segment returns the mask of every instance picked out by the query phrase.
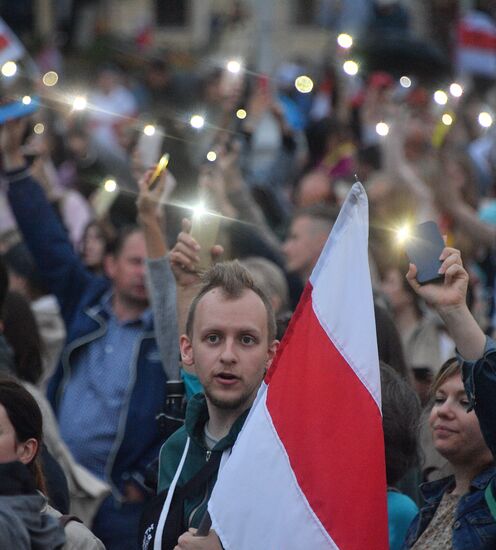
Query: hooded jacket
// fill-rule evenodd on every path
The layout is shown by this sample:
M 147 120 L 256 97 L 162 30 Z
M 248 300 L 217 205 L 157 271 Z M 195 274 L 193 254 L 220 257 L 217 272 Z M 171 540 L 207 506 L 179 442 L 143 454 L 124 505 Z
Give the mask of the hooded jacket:
M 19 550 L 29 549 L 36 550 L 49 550 L 62 548 L 65 541 L 64 531 L 56 519 L 42 512 L 46 504 L 46 498 L 41 494 L 37 492 L 35 482 L 31 473 L 26 466 L 18 462 L 0 464 L 0 539 L 2 548 L 15 548 Z
M 206 400 L 204 394 L 196 394 L 190 400 L 187 407 L 185 425 L 174 433 L 165 443 L 160 452 L 158 492 L 168 489 L 171 483 L 178 466 L 185 447 L 188 435 L 191 439 L 187 456 L 176 487 L 181 487 L 188 481 L 210 460 L 216 455 L 221 455 L 227 449 L 232 448 L 249 412 L 244 412 L 235 422 L 226 436 L 218 442 L 212 450 L 207 449 L 204 440 L 204 427 L 209 417 Z M 195 494 L 188 495 L 184 503 L 184 531 L 198 526 L 207 508 L 208 502 L 217 478 L 217 473 Z

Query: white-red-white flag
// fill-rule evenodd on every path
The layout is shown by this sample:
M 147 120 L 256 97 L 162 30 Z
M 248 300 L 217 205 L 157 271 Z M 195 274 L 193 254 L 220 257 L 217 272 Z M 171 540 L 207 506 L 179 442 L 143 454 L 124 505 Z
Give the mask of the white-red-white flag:
M 8 61 L 16 61 L 22 57 L 25 53 L 25 49 L 22 43 L 4 21 L 0 17 L 0 65 L 2 65 Z
M 461 19 L 458 24 L 457 33 L 457 67 L 459 72 L 484 76 L 491 78 L 496 78 L 496 24 L 491 16 L 483 12 L 474 10 L 469 10 Z
M 226 550 L 300 550 L 305 549 L 386 550 L 388 546 L 384 444 L 382 426 L 379 368 L 372 292 L 368 261 L 368 202 L 362 184 L 356 183 L 349 194 L 305 290 L 276 357 L 229 459 L 220 473 L 209 504 L 213 526 Z

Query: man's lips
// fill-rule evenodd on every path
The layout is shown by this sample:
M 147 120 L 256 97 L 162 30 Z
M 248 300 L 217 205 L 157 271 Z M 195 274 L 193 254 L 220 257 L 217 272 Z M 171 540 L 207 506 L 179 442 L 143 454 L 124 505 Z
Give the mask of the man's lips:
M 214 378 L 219 384 L 226 386 L 230 386 L 235 384 L 239 381 L 239 377 L 238 377 L 233 374 L 229 372 L 222 372 L 215 375 Z

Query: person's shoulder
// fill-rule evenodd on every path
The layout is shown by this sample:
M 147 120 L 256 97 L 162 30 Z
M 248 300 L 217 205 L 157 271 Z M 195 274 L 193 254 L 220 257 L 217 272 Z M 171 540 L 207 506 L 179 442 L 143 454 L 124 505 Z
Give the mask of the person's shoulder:
M 162 446 L 160 452 L 160 459 L 165 458 L 172 453 L 175 454 L 175 453 L 183 450 L 187 439 L 188 435 L 184 426 L 182 426 L 168 438 Z
M 402 493 L 394 491 L 388 491 L 387 498 L 388 503 L 388 507 L 394 515 L 411 515 L 413 516 L 417 514 L 419 510 L 415 502 L 408 496 Z

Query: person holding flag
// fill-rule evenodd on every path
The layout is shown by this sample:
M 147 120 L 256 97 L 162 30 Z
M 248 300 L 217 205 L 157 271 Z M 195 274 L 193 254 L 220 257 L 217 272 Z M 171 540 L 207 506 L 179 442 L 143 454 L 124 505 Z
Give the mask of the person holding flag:
M 181 535 L 175 548 L 182 550 L 278 548 L 384 549 L 388 548 L 384 446 L 380 405 L 380 382 L 372 294 L 367 255 L 368 216 L 366 194 L 361 184 L 354 184 L 308 284 L 279 351 L 254 402 L 254 398 L 277 345 L 267 324 L 270 310 L 255 288 L 242 290 L 239 298 L 230 298 L 225 289 L 233 288 L 234 280 L 226 287 L 208 282 L 191 305 L 187 334 L 180 339 L 183 361 L 194 364 L 207 396 L 196 396 L 188 407 L 186 426 L 168 439 L 161 452 L 159 491 L 168 490 L 167 499 L 144 533 L 142 549 L 174 548 L 162 542 L 177 521 L 176 506 L 180 502 L 183 526 L 198 526 L 207 502 L 213 525 L 207 536 L 197 536 L 194 530 Z M 208 490 L 197 490 L 195 503 L 187 493 L 199 479 Z M 208 466 L 215 456 L 217 461 L 207 485 Z M 186 267 L 192 262 L 187 255 L 182 257 Z

